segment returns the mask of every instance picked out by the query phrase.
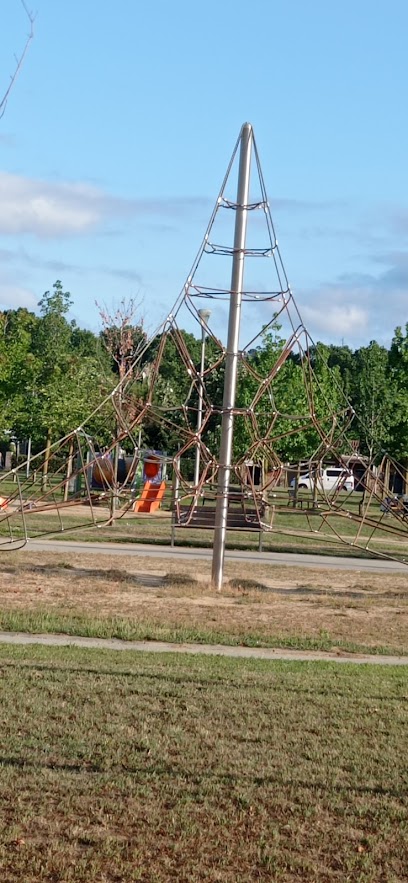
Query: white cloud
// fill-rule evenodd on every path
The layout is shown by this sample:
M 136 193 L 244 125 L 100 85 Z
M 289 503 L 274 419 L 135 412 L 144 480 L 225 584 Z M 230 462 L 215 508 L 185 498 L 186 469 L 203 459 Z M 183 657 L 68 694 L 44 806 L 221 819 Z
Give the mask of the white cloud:
M 337 304 L 331 303 L 330 299 L 320 295 L 320 303 L 316 304 L 303 305 L 301 311 L 306 326 L 316 339 L 316 331 L 320 334 L 331 334 L 338 338 L 355 339 L 368 330 L 369 322 L 369 314 L 367 310 L 357 304 L 349 303 Z
M 66 183 L 50 182 L 3 172 L 0 172 L 0 233 L 11 234 L 32 233 L 41 237 L 52 237 L 70 234 L 82 233 L 96 226 L 111 212 L 117 216 L 129 213 L 129 205 L 126 200 L 108 195 L 101 190 L 83 183 Z
M 303 320 L 306 326 L 314 339 L 321 335 L 323 339 L 338 340 L 354 343 L 374 339 L 387 345 L 392 336 L 397 325 L 405 325 L 408 319 L 408 257 L 406 253 L 395 253 L 378 258 L 379 262 L 388 264 L 387 269 L 376 276 L 369 273 L 343 274 L 336 283 L 323 285 L 314 291 L 303 291 L 297 299 Z
M 370 333 L 370 326 L 373 322 L 375 307 L 372 296 L 372 285 L 364 284 L 361 278 L 360 284 L 350 285 L 346 282 L 323 285 L 314 291 L 305 291 L 297 300 L 304 323 L 314 340 L 320 337 L 324 339 L 354 341 L 363 337 Z
M 29 310 L 34 310 L 37 304 L 38 298 L 28 289 L 10 284 L 4 283 L 0 283 L 0 310 L 17 309 L 21 307 L 25 307 Z
M 0 233 L 8 235 L 30 233 L 42 238 L 47 238 L 84 233 L 93 229 L 106 220 L 134 215 L 144 219 L 146 215 L 167 216 L 179 216 L 194 206 L 200 206 L 207 201 L 200 198 L 176 198 L 128 199 L 106 193 L 100 188 L 79 182 L 52 182 L 4 172 L 0 172 Z

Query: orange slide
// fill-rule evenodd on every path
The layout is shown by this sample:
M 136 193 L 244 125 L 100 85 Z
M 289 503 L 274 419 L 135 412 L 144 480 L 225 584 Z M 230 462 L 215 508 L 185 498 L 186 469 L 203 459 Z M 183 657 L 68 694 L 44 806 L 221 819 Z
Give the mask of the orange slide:
M 135 502 L 133 508 L 133 512 L 145 512 L 149 513 L 157 511 L 160 508 L 166 487 L 166 483 L 163 481 L 159 484 L 147 481 L 144 485 L 140 499 Z

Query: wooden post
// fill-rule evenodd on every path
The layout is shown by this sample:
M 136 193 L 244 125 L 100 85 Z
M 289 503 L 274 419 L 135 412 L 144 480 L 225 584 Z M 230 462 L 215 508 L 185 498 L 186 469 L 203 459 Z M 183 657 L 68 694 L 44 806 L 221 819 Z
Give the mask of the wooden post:
M 359 503 L 359 517 L 363 517 L 364 514 L 365 500 L 367 488 L 365 483 L 363 487 L 363 491 Z
M 382 498 L 389 496 L 390 490 L 390 461 L 387 456 L 385 463 L 384 478 L 384 485 L 382 491 Z
M 67 467 L 67 474 L 65 483 L 64 488 L 64 492 L 63 499 L 66 503 L 68 499 L 69 487 L 69 482 L 72 472 L 73 455 L 74 445 L 73 439 L 71 439 L 69 446 L 68 460 Z
M 171 546 L 174 547 L 175 537 L 175 531 L 177 504 L 179 499 L 180 481 L 179 474 L 180 464 L 180 460 L 179 456 L 175 456 L 173 463 L 172 490 L 171 517 Z
M 317 502 L 318 490 L 318 466 L 316 466 L 313 470 L 313 487 L 312 504 L 312 508 L 314 509 L 318 508 Z
M 46 443 L 45 456 L 42 473 L 41 491 L 44 492 L 46 491 L 48 484 L 48 470 L 50 457 L 51 443 L 51 432 L 49 428 L 47 431 L 47 439 Z
M 296 508 L 298 500 L 298 489 L 301 470 L 301 465 L 299 461 L 297 468 L 296 478 L 295 483 L 293 497 L 293 508 Z
M 113 450 L 113 459 L 112 463 L 113 469 L 113 474 L 111 490 L 110 505 L 110 515 L 109 526 L 115 526 L 115 513 L 118 507 L 118 502 L 117 498 L 118 490 L 118 476 L 119 454 L 119 443 L 118 441 Z M 119 426 L 117 426 L 117 435 L 119 431 Z

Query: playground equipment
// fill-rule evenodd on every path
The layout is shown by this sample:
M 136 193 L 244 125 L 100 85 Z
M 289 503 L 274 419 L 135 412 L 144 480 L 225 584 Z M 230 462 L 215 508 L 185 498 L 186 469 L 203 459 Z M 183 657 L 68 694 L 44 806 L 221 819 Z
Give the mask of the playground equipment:
M 96 454 L 96 457 L 91 468 L 91 485 L 94 490 L 105 490 L 109 489 L 114 481 L 114 460 L 111 454 Z M 126 481 L 132 481 L 137 466 L 138 458 L 134 456 L 130 457 L 123 455 L 118 458 L 117 469 L 117 480 L 121 485 Z
M 90 438 L 96 412 L 79 427 L 30 460 L 32 473 L 28 480 L 26 462 L 0 476 L 9 504 L 7 510 L 0 510 L 0 549 L 18 548 L 30 538 L 73 529 L 65 514 L 80 502 L 87 505 L 75 527 L 108 525 L 132 511 L 155 513 L 162 504 L 161 520 L 166 512 L 164 500 L 165 476 L 158 466 L 170 461 L 173 480 L 173 507 L 166 514 L 176 528 L 207 527 L 214 531 L 213 584 L 221 588 L 226 530 L 257 530 L 333 544 L 383 557 L 394 557 L 383 549 L 386 535 L 399 548 L 408 541 L 408 521 L 399 507 L 380 508 L 400 480 L 406 490 L 407 471 L 378 450 L 363 463 L 358 478 L 361 505 L 356 504 L 355 490 L 332 495 L 316 482 L 306 499 L 288 494 L 287 486 L 295 473 L 285 453 L 299 434 L 303 439 L 303 466 L 311 475 L 329 467 L 342 468 L 356 452 L 355 439 L 361 436 L 358 418 L 334 377 L 330 390 L 321 379 L 331 374 L 323 353 L 316 347 L 300 316 L 280 255 L 252 128 L 246 123 L 241 131 L 196 258 L 170 314 L 140 350 L 127 373 L 96 410 L 115 427 L 115 437 L 102 459 Z M 142 430 L 153 440 L 170 438 L 173 452 L 170 458 L 151 450 L 145 458 L 140 483 L 140 497 L 136 501 L 131 489 L 139 490 L 136 480 L 140 467 Z M 122 479 L 112 465 L 121 446 L 132 453 L 133 470 Z M 209 320 L 221 322 L 226 302 L 229 307 L 227 340 L 220 340 Z M 201 359 L 183 328 L 191 328 L 194 322 L 201 342 Z M 55 512 L 55 522 L 41 528 L 35 514 L 46 510 Z M 177 393 L 170 387 L 167 367 L 178 364 Z M 208 265 L 217 256 L 217 286 L 209 285 Z M 296 395 L 288 394 L 288 384 L 297 370 Z M 76 481 L 81 492 L 70 498 L 70 488 Z M 104 495 L 112 504 L 109 510 L 99 504 Z M 268 341 L 267 358 L 260 358 Z M 14 490 L 8 497 L 11 478 Z M 259 222 L 250 226 L 254 214 Z
M 142 475 L 143 487 L 141 497 L 133 504 L 133 511 L 137 512 L 152 513 L 158 510 L 161 506 L 166 488 L 166 484 L 163 478 L 165 470 L 165 453 L 158 451 L 149 451 L 144 454 Z
M 166 483 L 163 481 L 158 484 L 148 480 L 144 485 L 140 499 L 136 501 L 133 506 L 133 511 L 136 512 L 152 513 L 158 510 L 162 503 L 166 487 Z
M 99 455 L 93 464 L 91 472 L 91 486 L 95 489 L 103 489 L 105 490 L 111 486 L 114 478 L 114 469 L 113 462 L 111 458 L 103 455 Z

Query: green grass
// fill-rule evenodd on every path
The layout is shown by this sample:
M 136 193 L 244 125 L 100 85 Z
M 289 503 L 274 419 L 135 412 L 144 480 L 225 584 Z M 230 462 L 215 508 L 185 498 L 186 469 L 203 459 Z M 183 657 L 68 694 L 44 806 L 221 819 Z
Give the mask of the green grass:
M 351 518 L 341 517 L 332 512 L 325 521 L 322 517 L 322 513 L 288 508 L 288 493 L 284 490 L 279 490 L 269 498 L 272 505 L 275 509 L 273 533 L 263 533 L 263 549 L 284 552 L 302 551 L 324 555 L 333 554 L 347 556 L 368 557 L 363 544 L 370 539 L 370 549 L 400 557 L 407 554 L 406 540 L 408 536 L 406 525 L 400 524 L 401 536 L 388 530 L 395 521 L 382 517 L 378 501 L 371 505 L 367 513 L 378 525 L 374 536 L 371 540 L 372 528 L 364 524 L 358 539 L 361 548 L 352 545 L 360 525 Z M 93 513 L 97 526 L 92 529 L 92 512 L 88 506 L 83 506 L 83 512 L 74 514 L 69 507 L 61 509 L 59 516 L 51 512 L 38 513 L 34 510 L 25 513 L 25 522 L 30 538 L 54 535 L 61 540 L 71 536 L 84 541 L 90 540 L 119 541 L 169 544 L 171 529 L 170 512 L 158 518 L 121 518 L 111 528 L 105 525 L 109 510 L 94 506 Z M 213 539 L 211 530 L 176 529 L 176 543 L 180 545 L 210 547 Z M 258 546 L 258 536 L 257 532 L 228 532 L 227 543 L 229 548 L 252 549 Z M 8 536 L 10 529 L 16 541 L 25 536 L 25 525 L 21 515 L 12 512 L 10 519 L 0 520 L 0 537 Z M 340 495 L 335 505 L 343 504 L 352 514 L 357 515 L 361 498 L 360 494 Z M 8 489 L 15 494 L 17 485 L 3 480 L 3 497 Z M 298 498 L 301 502 L 311 501 L 311 494 L 303 491 Z M 53 497 L 51 488 L 59 479 L 50 475 L 51 486 L 48 503 L 52 503 Z M 38 479 L 39 486 L 33 487 L 33 499 L 40 491 L 41 475 Z M 210 508 L 212 503 L 207 501 L 206 508 Z M 308 530 L 308 537 L 300 534 Z M 344 543 L 336 534 L 344 537 Z
M 403 669 L 345 665 L 278 663 L 211 658 L 148 655 L 34 647 L 24 648 L 0 647 L 1 746 L 0 751 L 0 864 L 6 883 L 135 883 L 218 881 L 240 883 L 263 880 L 312 883 L 364 883 L 405 881 L 408 864 L 406 735 L 408 689 L 407 674 Z
M 0 610 L 0 631 L 9 632 L 20 632 L 32 634 L 61 634 L 71 636 L 120 639 L 126 641 L 163 641 L 173 643 L 219 644 L 229 646 L 258 647 L 327 652 L 335 650 L 351 653 L 382 655 L 408 655 L 408 648 L 399 646 L 390 646 L 382 644 L 370 645 L 342 639 L 335 639 L 325 630 L 321 630 L 318 635 L 296 634 L 275 634 L 267 635 L 251 630 L 221 631 L 198 626 L 170 625 L 121 617 L 101 617 L 54 611 L 44 608 L 31 611 L 19 610 Z
M 26 517 L 27 531 L 30 538 L 51 538 L 63 541 L 72 539 L 88 542 L 121 542 L 169 545 L 171 532 L 170 513 L 168 518 L 163 517 L 120 519 L 112 526 L 106 526 L 102 512 L 95 509 L 96 526 L 92 525 L 89 509 L 85 506 L 83 516 L 70 514 L 70 509 L 62 510 L 60 519 L 54 514 L 44 514 L 28 513 Z M 296 552 L 347 557 L 373 557 L 363 548 L 354 547 L 350 542 L 355 534 L 356 524 L 344 518 L 335 517 L 329 521 L 347 541 L 343 542 L 336 537 L 334 533 L 324 536 L 319 532 L 304 536 L 284 533 L 289 529 L 294 532 L 308 529 L 306 517 L 299 514 L 280 513 L 276 520 L 276 531 L 263 533 L 263 551 Z M 213 531 L 207 530 L 182 528 L 175 531 L 175 543 L 180 546 L 210 548 L 213 544 Z M 377 539 L 370 540 L 370 548 L 399 557 L 407 556 L 408 548 L 403 536 L 390 537 L 379 529 Z M 257 549 L 259 540 L 258 532 L 236 531 L 227 531 L 227 549 Z M 22 516 L 13 514 L 9 522 L 5 519 L 0 524 L 0 537 L 10 537 L 9 523 L 15 540 L 23 538 L 25 534 Z M 360 541 L 363 546 L 363 538 L 369 535 L 365 528 Z M 316 529 L 320 523 L 321 517 L 317 516 Z

